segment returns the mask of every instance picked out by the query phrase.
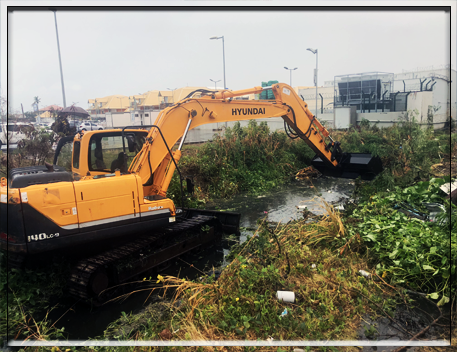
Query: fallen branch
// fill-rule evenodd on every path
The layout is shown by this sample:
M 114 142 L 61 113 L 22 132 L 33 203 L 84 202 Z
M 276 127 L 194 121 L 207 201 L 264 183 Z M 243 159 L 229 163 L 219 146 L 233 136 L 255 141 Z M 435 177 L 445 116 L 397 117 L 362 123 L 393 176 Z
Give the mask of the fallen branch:
M 440 316 L 437 318 L 429 325 L 417 334 L 412 337 L 408 342 L 416 339 L 421 335 L 425 333 L 432 325 L 436 324 L 438 320 L 442 318 L 442 314 L 440 309 Z M 400 352 L 410 346 L 402 346 L 402 347 L 396 349 L 392 352 Z
M 384 309 L 374 302 L 369 298 L 364 295 L 358 290 L 353 288 L 348 288 L 350 289 L 343 288 L 343 290 L 349 291 L 353 291 L 359 294 L 364 298 L 366 299 L 374 305 L 381 311 L 394 323 L 405 333 L 411 335 L 409 336 L 413 336 L 413 334 L 403 328 L 401 324 L 388 314 Z M 337 284 L 331 280 L 328 280 L 331 282 L 335 284 Z M 394 328 L 396 327 L 394 326 L 393 326 Z

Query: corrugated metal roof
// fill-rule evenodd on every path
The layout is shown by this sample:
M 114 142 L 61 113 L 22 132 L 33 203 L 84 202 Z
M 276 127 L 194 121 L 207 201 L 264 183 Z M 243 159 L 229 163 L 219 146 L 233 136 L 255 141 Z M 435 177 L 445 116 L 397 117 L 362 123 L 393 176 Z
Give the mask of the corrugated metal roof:
M 121 95 L 114 95 L 101 98 L 89 99 L 88 104 L 103 103 L 102 109 L 127 109 L 124 111 L 130 111 L 128 109 L 135 99 L 137 103 L 137 106 L 142 106 L 146 107 L 151 106 L 158 106 L 163 103 L 165 103 L 165 97 L 168 97 L 168 103 L 174 103 L 185 98 L 190 93 L 198 89 L 209 89 L 206 87 L 186 87 L 182 88 L 179 88 L 173 91 L 167 90 L 152 90 L 140 95 L 125 96 Z
M 44 112 L 40 115 L 38 115 L 42 118 L 48 118 L 52 117 L 51 114 L 51 112 L 50 111 L 46 111 Z
M 174 102 L 177 102 L 183 99 L 192 92 L 199 89 L 202 89 L 209 90 L 205 87 L 182 87 L 184 88 L 179 88 L 175 90 L 174 91 L 173 98 Z
M 109 98 L 107 102 L 107 103 L 102 106 L 103 109 L 125 109 L 129 107 L 129 99 L 127 96 L 119 95 L 115 95 L 108 97 Z
M 151 90 L 153 91 L 149 91 L 144 94 L 144 99 L 142 103 L 139 105 L 144 106 L 158 106 L 163 101 L 159 100 L 159 91 L 157 90 Z
M 62 110 L 63 108 L 59 106 L 55 105 L 50 105 L 41 109 L 38 110 L 41 111 L 45 111 L 58 110 Z
M 137 100 L 142 99 L 144 98 L 144 94 L 140 94 L 142 95 L 137 95 L 129 96 L 130 99 L 135 99 Z

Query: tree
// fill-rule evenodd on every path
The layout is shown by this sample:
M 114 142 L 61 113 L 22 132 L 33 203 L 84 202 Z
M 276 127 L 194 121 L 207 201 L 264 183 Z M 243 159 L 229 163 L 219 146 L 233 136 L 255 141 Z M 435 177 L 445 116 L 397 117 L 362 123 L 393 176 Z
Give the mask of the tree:
M 37 96 L 34 97 L 34 103 L 33 101 L 32 106 L 36 105 L 37 115 L 38 117 L 39 113 L 39 104 L 41 101 L 41 99 Z
M 56 133 L 60 135 L 68 136 L 73 135 L 76 133 L 76 127 L 71 127 L 67 119 L 67 114 L 65 113 L 60 113 L 52 109 L 51 112 L 51 116 L 55 117 L 55 122 L 51 125 L 51 129 Z
M 37 130 L 31 126 L 25 126 L 20 129 L 27 137 L 18 142 L 17 148 L 17 152 L 12 160 L 13 164 L 8 166 L 14 167 L 42 165 L 47 160 L 52 163 L 52 158 L 54 153 L 52 146 L 58 141 L 58 136 L 53 132 L 43 132 Z
M 1 120 L 4 121 L 2 120 L 6 121 L 7 113 L 7 101 L 5 97 L 3 96 L 1 96 L 0 106 L 1 108 Z
M 24 114 L 26 120 L 30 122 L 34 122 L 35 120 L 35 114 L 32 112 L 28 111 L 27 110 Z

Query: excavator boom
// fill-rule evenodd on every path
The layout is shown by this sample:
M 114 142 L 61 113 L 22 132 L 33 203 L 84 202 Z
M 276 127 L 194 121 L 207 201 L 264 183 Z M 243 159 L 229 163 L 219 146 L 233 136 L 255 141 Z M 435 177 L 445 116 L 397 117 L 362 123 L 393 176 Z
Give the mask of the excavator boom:
M 308 108 L 307 103 L 300 98 L 291 87 L 285 84 L 276 84 L 270 87 L 258 87 L 236 91 L 205 92 L 199 97 L 189 97 L 162 111 L 158 116 L 146 139 L 146 143 L 130 165 L 129 172 L 136 174 L 140 177 L 144 185 L 149 185 L 149 194 L 156 194 L 165 195 L 177 162 L 180 157 L 182 144 L 189 130 L 205 124 L 276 117 L 282 117 L 290 137 L 303 139 L 316 154 L 314 164 L 321 172 L 337 176 L 348 175 L 343 173 L 342 165 L 351 170 L 351 178 L 357 174 L 357 169 L 362 174 L 374 174 L 380 170 L 380 161 L 367 155 L 349 155 L 342 153 L 339 142 L 333 140 L 328 131 L 315 117 Z M 267 89 L 271 89 L 275 97 L 275 101 L 251 100 L 239 100 L 235 98 L 248 94 L 257 94 Z M 170 156 L 170 146 L 174 145 L 181 138 L 180 146 Z M 363 160 L 363 167 L 358 167 L 356 163 Z

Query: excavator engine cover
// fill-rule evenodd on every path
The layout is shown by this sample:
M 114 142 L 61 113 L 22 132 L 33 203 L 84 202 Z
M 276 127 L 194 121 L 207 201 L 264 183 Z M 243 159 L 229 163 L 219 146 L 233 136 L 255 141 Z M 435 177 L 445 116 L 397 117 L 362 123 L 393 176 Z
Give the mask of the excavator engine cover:
M 368 153 L 343 153 L 338 163 L 338 167 L 328 167 L 320 157 L 316 155 L 311 164 L 320 172 L 324 175 L 345 178 L 354 179 L 360 176 L 363 180 L 371 180 L 383 170 L 381 158 L 375 157 Z
M 33 166 L 11 169 L 9 170 L 8 177 L 10 183 L 9 188 L 22 188 L 33 185 L 38 184 L 47 184 L 59 182 L 73 182 L 72 174 L 66 171 L 65 167 L 59 166 L 54 165 L 54 170 L 52 171 L 48 170 L 46 166 Z

